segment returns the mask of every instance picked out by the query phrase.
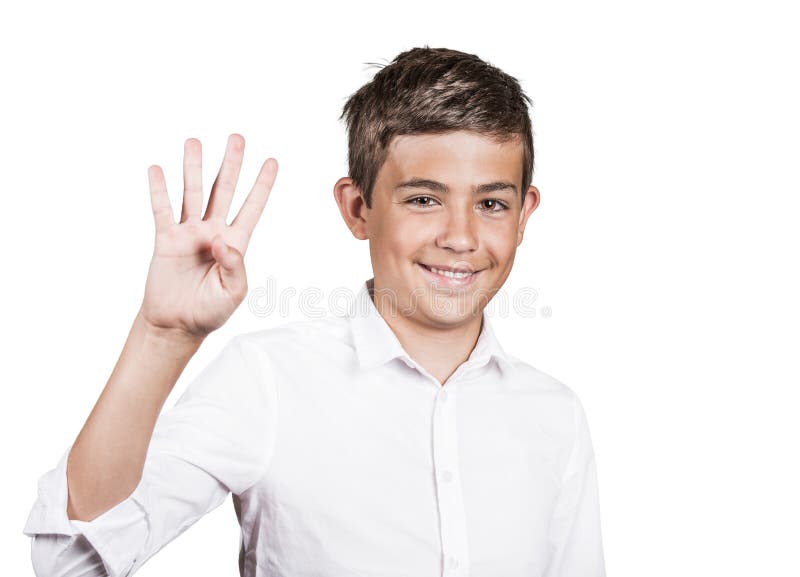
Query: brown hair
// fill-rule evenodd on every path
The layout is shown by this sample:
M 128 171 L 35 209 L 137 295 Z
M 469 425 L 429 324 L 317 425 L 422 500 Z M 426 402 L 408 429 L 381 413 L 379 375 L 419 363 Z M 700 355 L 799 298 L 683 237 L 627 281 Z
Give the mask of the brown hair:
M 401 52 L 388 66 L 377 65 L 380 69 L 370 81 L 349 97 L 340 116 L 347 123 L 349 175 L 362 193 L 367 207 L 371 209 L 371 196 L 378 173 L 386 158 L 388 146 L 394 136 L 427 133 L 441 133 L 458 130 L 472 130 L 502 142 L 520 138 L 523 145 L 522 201 L 532 178 L 534 158 L 532 128 L 527 106 L 533 102 L 525 95 L 517 79 L 473 55 L 450 49 L 424 47 Z

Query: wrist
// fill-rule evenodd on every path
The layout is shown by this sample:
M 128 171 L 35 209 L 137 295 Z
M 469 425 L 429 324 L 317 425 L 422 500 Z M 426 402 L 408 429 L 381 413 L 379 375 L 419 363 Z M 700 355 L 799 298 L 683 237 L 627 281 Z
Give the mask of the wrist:
M 200 335 L 192 334 L 181 329 L 168 327 L 161 327 L 153 324 L 146 319 L 139 309 L 134 322 L 134 327 L 142 334 L 144 339 L 153 343 L 170 348 L 176 347 L 185 348 L 199 348 L 207 335 Z

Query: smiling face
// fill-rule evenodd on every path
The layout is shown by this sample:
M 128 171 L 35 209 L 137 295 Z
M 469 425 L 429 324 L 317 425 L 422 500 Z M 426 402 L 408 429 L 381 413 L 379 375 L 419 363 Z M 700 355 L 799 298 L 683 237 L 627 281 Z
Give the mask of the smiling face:
M 356 237 L 369 239 L 376 299 L 388 297 L 403 315 L 429 326 L 444 328 L 474 321 L 508 277 L 528 218 L 539 202 L 538 189 L 529 187 L 523 206 L 519 189 L 522 178 L 522 144 L 518 139 L 500 143 L 472 131 L 456 131 L 442 134 L 405 135 L 393 138 L 385 162 L 379 171 L 372 194 L 372 208 L 358 207 L 361 218 L 349 223 Z

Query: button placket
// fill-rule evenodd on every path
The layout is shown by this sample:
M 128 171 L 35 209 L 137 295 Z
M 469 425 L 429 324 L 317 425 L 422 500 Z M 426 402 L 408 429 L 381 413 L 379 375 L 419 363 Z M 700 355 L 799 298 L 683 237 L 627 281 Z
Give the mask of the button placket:
M 437 392 L 433 417 L 433 447 L 437 497 L 439 511 L 443 566 L 443 574 L 448 576 L 465 575 L 468 567 L 466 522 L 462 491 L 458 475 L 459 463 L 458 458 L 456 397 L 458 393 L 452 389 L 448 392 L 443 389 Z
M 447 568 L 452 571 L 458 569 L 459 565 L 459 562 L 457 558 L 453 556 L 449 556 L 447 560 Z

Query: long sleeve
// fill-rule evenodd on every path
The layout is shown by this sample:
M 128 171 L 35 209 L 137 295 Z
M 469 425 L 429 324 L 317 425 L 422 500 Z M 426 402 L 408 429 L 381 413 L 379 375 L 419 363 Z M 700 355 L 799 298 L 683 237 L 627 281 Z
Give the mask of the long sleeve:
M 573 394 L 575 437 L 572 452 L 564 474 L 561 490 L 551 522 L 549 543 L 551 555 L 545 577 L 606 577 L 600 521 L 598 485 L 595 459 L 591 437 L 584 409 L 579 399 Z
M 274 443 L 276 420 L 275 389 L 266 357 L 241 337 L 234 337 L 188 387 L 174 406 L 158 417 L 148 449 L 141 481 L 129 497 L 89 522 L 68 519 L 66 466 L 70 448 L 64 453 L 57 466 L 39 479 L 38 495 L 23 532 L 32 538 L 32 563 L 37 577 L 131 576 L 155 553 L 224 501 L 229 493 L 239 494 L 257 482 L 266 469 Z

